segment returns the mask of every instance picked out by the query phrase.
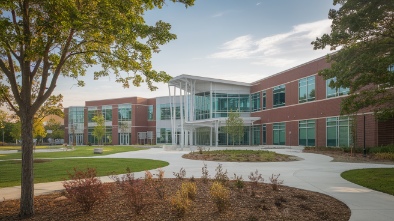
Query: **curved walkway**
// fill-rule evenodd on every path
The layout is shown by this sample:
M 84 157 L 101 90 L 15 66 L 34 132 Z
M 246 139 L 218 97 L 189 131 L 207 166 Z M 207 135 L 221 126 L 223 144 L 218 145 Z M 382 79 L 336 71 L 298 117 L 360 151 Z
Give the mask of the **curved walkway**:
M 357 221 L 362 220 L 394 220 L 394 196 L 365 188 L 342 179 L 340 175 L 343 171 L 354 169 L 367 168 L 394 168 L 394 165 L 378 164 L 354 163 L 330 162 L 332 158 L 327 156 L 309 153 L 302 153 L 301 150 L 291 149 L 274 149 L 275 152 L 297 156 L 304 159 L 300 161 L 259 163 L 255 162 L 221 162 L 224 169 L 228 171 L 228 175 L 232 177 L 234 173 L 241 175 L 246 181 L 249 174 L 257 169 L 263 176 L 266 183 L 272 174 L 280 174 L 280 179 L 284 180 L 284 185 L 327 194 L 347 204 L 351 210 L 351 220 Z M 189 177 L 193 176 L 197 178 L 201 176 L 201 170 L 204 162 L 195 160 L 184 159 L 181 156 L 189 151 L 165 151 L 161 148 L 152 148 L 152 149 L 114 154 L 100 157 L 105 158 L 141 158 L 163 160 L 171 163 L 166 167 L 162 169 L 165 171 L 165 177 L 173 177 L 172 172 L 178 172 L 183 167 L 186 171 L 186 176 Z M 35 195 L 48 193 L 57 190 L 63 189 L 61 182 L 53 182 L 51 183 L 43 183 L 35 185 Z M 14 199 L 20 197 L 20 187 L 0 188 L 0 200 L 7 199 Z M 215 175 L 215 169 L 218 165 L 218 162 L 206 161 L 207 166 L 211 177 Z M 102 181 L 107 182 L 113 181 L 106 177 L 101 177 Z M 144 177 L 144 172 L 134 173 L 138 177 Z M 248 147 L 247 149 L 260 149 L 256 147 Z

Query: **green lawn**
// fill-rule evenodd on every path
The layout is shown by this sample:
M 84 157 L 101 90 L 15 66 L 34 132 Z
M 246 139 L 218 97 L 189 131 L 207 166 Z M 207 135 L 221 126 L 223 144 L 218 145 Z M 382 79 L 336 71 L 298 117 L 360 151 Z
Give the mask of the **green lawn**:
M 69 178 L 67 171 L 72 172 L 74 168 L 84 169 L 88 167 L 92 168 L 96 168 L 97 174 L 99 176 L 103 176 L 113 174 L 121 174 L 126 173 L 126 168 L 129 167 L 131 171 L 136 172 L 158 168 L 169 165 L 169 162 L 154 160 L 142 159 L 100 158 L 88 158 L 84 159 L 67 159 L 45 160 L 38 160 L 39 162 L 34 163 L 34 174 L 35 178 L 34 182 L 37 183 L 57 181 L 62 181 Z M 20 185 L 21 163 L 20 161 L 13 161 L 0 161 L 0 187 L 6 187 Z
M 361 169 L 346 171 L 341 174 L 342 178 L 359 185 L 378 191 L 394 195 L 394 168 L 373 168 L 371 169 Z
M 40 158 L 56 158 L 77 157 L 84 157 L 97 156 L 97 154 L 94 154 L 93 151 L 94 148 L 97 148 L 97 146 L 77 146 L 76 145 L 75 150 L 61 151 L 57 152 L 35 153 L 34 152 L 34 157 L 35 159 Z M 100 155 L 106 155 L 123 152 L 124 152 L 141 150 L 145 148 L 140 148 L 129 146 L 99 146 L 104 150 L 102 154 Z M 21 153 L 15 153 L 11 154 L 0 154 L 0 160 L 17 159 L 21 159 Z

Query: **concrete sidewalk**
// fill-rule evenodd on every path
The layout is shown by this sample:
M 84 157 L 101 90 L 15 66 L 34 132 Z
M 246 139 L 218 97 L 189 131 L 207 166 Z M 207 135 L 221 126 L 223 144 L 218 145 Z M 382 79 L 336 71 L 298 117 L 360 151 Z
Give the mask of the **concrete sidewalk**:
M 330 162 L 333 158 L 327 156 L 308 153 L 302 153 L 301 150 L 291 149 L 274 149 L 275 152 L 297 156 L 305 160 L 300 161 L 286 162 L 259 163 L 253 162 L 249 163 L 245 162 L 222 162 L 223 167 L 231 177 L 235 173 L 242 176 L 246 181 L 249 174 L 257 169 L 263 176 L 266 181 L 273 174 L 280 174 L 280 179 L 284 180 L 284 185 L 327 194 L 345 203 L 351 210 L 351 220 L 357 221 L 362 220 L 374 220 L 378 221 L 390 220 L 394 220 L 394 196 L 371 190 L 349 182 L 341 178 L 340 175 L 343 171 L 354 169 L 367 168 L 394 168 L 394 165 L 357 163 L 352 163 Z M 165 151 L 160 148 L 153 148 L 151 149 L 116 154 L 100 157 L 107 158 L 141 158 L 163 160 L 169 162 L 169 166 L 162 169 L 165 171 L 165 177 L 173 177 L 172 173 L 177 172 L 183 167 L 186 171 L 186 177 L 200 177 L 203 163 L 207 164 L 210 175 L 213 176 L 218 163 L 209 161 L 204 162 L 200 161 L 184 159 L 181 156 L 189 151 Z M 61 182 L 52 182 L 50 183 L 41 183 L 35 185 L 35 195 L 44 194 L 63 189 Z M 16 199 L 20 197 L 20 187 L 0 188 L 0 201 L 10 199 Z M 113 181 L 107 177 L 100 177 L 104 183 Z M 135 177 L 144 177 L 144 172 L 135 173 Z M 241 148 L 242 149 L 261 149 L 257 147 Z M 224 149 L 222 148 L 210 148 L 213 149 Z

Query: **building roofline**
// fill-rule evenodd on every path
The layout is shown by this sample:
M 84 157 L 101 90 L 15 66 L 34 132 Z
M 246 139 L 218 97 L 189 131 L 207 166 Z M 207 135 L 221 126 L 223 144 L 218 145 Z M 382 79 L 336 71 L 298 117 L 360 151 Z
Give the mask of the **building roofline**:
M 182 81 L 188 79 L 201 81 L 205 81 L 218 83 L 234 85 L 243 86 L 251 86 L 251 84 L 250 83 L 235 81 L 221 79 L 205 77 L 188 75 L 186 74 L 182 74 L 171 79 L 168 83 L 171 86 L 177 86 L 176 83 L 177 82 Z

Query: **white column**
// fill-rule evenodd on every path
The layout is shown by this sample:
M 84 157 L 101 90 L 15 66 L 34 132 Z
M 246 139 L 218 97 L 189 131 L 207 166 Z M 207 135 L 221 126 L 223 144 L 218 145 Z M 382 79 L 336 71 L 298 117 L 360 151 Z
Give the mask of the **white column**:
M 182 150 L 183 150 L 184 144 L 184 124 L 183 126 L 184 122 L 183 109 L 184 108 L 182 100 L 183 100 L 182 87 L 182 82 L 179 83 L 180 100 L 179 98 L 180 102 L 180 116 L 181 126 L 180 141 L 180 145 Z
M 212 137 L 213 139 L 212 134 L 212 125 L 210 128 L 210 146 L 212 146 Z
M 218 147 L 218 132 L 219 124 L 220 124 L 219 120 L 216 120 L 215 123 L 215 136 L 216 140 L 215 143 L 215 147 Z

